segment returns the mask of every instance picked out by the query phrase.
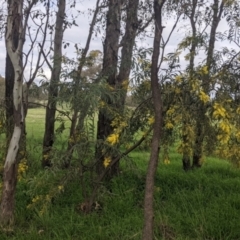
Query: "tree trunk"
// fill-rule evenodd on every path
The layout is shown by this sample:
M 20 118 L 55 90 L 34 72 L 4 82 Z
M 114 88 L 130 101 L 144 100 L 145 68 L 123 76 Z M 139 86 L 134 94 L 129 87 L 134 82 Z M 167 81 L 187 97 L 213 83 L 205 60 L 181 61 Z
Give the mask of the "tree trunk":
M 209 42 L 207 52 L 207 59 L 206 64 L 208 71 L 208 73 L 204 76 L 202 84 L 204 92 L 209 95 L 210 87 L 210 72 L 212 68 L 213 64 L 213 59 L 214 49 L 216 38 L 216 34 L 217 28 L 221 19 L 222 14 L 225 0 L 221 2 L 220 7 L 219 4 L 219 0 L 214 0 L 214 3 L 212 8 L 213 10 L 213 17 L 211 29 Z M 203 147 L 205 134 L 204 129 L 205 122 L 207 121 L 205 114 L 207 110 L 206 106 L 202 102 L 200 105 L 199 113 L 198 111 L 198 116 L 202 116 L 196 118 L 196 136 L 194 149 L 193 158 L 193 167 L 201 167 L 202 163 Z
M 12 164 L 11 164 L 9 168 L 4 169 L 4 177 L 3 175 L 4 183 L 2 195 L 0 211 L 0 217 L 1 225 L 5 226 L 8 225 L 12 225 L 14 220 L 13 216 L 15 203 L 15 192 L 17 181 L 17 164 L 16 163 Z
M 83 51 L 79 65 L 77 71 L 77 76 L 75 79 L 74 96 L 77 96 L 80 83 L 82 74 L 82 70 L 86 61 L 86 57 L 89 50 L 90 44 L 92 37 L 95 25 L 97 20 L 97 16 L 99 12 L 100 8 L 99 6 L 100 0 L 97 0 L 95 10 L 90 27 L 88 36 L 85 47 Z M 69 140 L 75 138 L 75 133 L 80 129 L 82 129 L 82 126 L 85 118 L 87 114 L 87 106 L 84 110 L 83 108 L 84 113 L 81 112 L 80 115 L 79 120 L 76 118 L 78 118 L 78 114 L 79 110 L 77 102 L 73 102 L 73 112 L 69 136 Z M 68 154 L 66 161 L 65 159 L 64 167 L 67 168 L 70 166 L 73 150 L 74 143 L 70 141 L 68 141 L 68 146 L 67 150 Z M 78 124 L 77 125 L 77 120 L 78 120 Z
M 106 79 L 107 84 L 113 88 L 115 88 L 117 71 L 119 42 L 120 34 L 121 5 L 120 1 L 116 0 L 109 0 L 109 7 L 107 15 L 106 26 L 106 35 L 104 43 L 103 64 L 102 72 L 101 74 L 102 78 Z M 103 143 L 107 137 L 112 133 L 113 129 L 111 125 L 112 120 L 113 120 L 111 115 L 106 113 L 106 109 L 100 109 L 99 112 L 97 127 L 97 137 L 98 143 L 96 147 L 96 154 L 95 152 L 97 162 L 96 167 L 96 173 L 101 174 L 104 170 L 104 164 L 103 166 L 104 159 L 104 155 L 102 152 L 103 147 Z M 101 100 L 105 102 L 106 105 L 110 107 L 116 104 L 109 97 L 102 95 Z M 114 167 L 109 171 L 109 176 L 117 174 L 118 168 Z
M 155 0 L 154 2 L 155 24 L 155 32 L 153 50 L 151 72 L 151 87 L 153 99 L 154 107 L 155 120 L 153 128 L 153 134 L 151 148 L 151 153 L 147 172 L 146 181 L 144 203 L 144 223 L 142 239 L 145 240 L 149 240 L 153 239 L 153 230 L 154 214 L 153 205 L 154 183 L 155 173 L 156 173 L 158 162 L 158 157 L 160 148 L 159 146 L 161 133 L 162 123 L 162 105 L 161 94 L 158 81 L 158 62 L 160 51 L 160 44 L 162 33 L 162 8 L 165 1 L 161 1 Z
M 120 66 L 119 73 L 116 80 L 117 80 L 117 87 L 124 90 L 120 100 L 116 105 L 123 111 L 123 107 L 125 103 L 126 93 L 127 93 L 128 82 L 129 77 L 131 69 L 132 63 L 132 57 L 133 49 L 138 28 L 138 10 L 139 0 L 133 0 L 128 2 L 127 11 L 127 17 L 126 22 L 125 33 L 122 40 L 121 41 L 122 48 L 121 55 L 121 61 Z M 123 85 L 124 81 L 127 81 L 127 84 Z
M 194 147 L 193 157 L 192 168 L 200 168 L 202 165 L 202 159 L 203 145 L 204 135 L 203 135 L 205 131 L 204 130 L 203 119 L 202 122 L 198 121 L 197 120 L 196 131 L 196 135 Z M 205 110 L 203 109 L 205 108 L 201 107 L 202 110 Z M 199 116 L 203 116 L 200 114 L 199 112 Z
M 185 171 L 189 171 L 191 168 L 191 161 L 190 156 L 188 151 L 183 150 L 182 162 L 183 166 L 183 170 Z M 184 133 L 181 134 L 183 134 L 182 139 L 183 139 L 183 144 L 187 144 L 190 142 L 185 138 L 188 137 L 184 135 Z
M 44 167 L 51 166 L 50 154 L 54 141 L 55 119 L 57 101 L 58 93 L 58 86 L 60 78 L 62 59 L 62 46 L 64 26 L 65 14 L 66 0 L 58 0 L 58 10 L 56 18 L 56 23 L 54 41 L 53 65 L 52 70 L 52 74 L 51 76 L 48 97 L 48 102 L 46 110 L 45 125 L 45 130 L 44 134 L 43 147 L 42 166 Z
M 195 16 L 198 0 L 192 0 L 191 5 L 191 13 L 189 17 L 191 25 L 192 31 L 192 39 L 190 52 L 189 71 L 189 75 L 190 81 L 193 77 L 194 71 L 194 62 L 196 53 L 197 43 L 197 36 L 196 23 Z M 192 140 L 186 135 L 185 130 L 190 123 L 189 122 L 189 118 L 185 112 L 183 110 L 182 119 L 183 125 L 182 130 L 183 128 L 182 134 L 182 138 L 183 146 L 188 146 L 192 143 L 188 142 Z M 183 155 L 182 160 L 183 168 L 186 172 L 187 171 L 191 169 L 191 163 L 190 154 L 188 150 L 183 150 Z M 187 91 L 184 97 L 185 102 L 184 104 L 185 106 L 189 106 L 190 96 L 191 92 Z M 190 111 L 189 108 L 188 111 Z
M 13 121 L 13 97 L 14 77 L 14 69 L 10 58 L 8 54 L 8 52 L 6 58 L 5 78 L 5 97 L 6 125 L 6 146 L 8 146 L 11 138 L 14 124 Z M 14 46 L 17 47 L 17 44 Z
M 121 41 L 122 50 L 121 53 L 121 60 L 118 77 L 113 76 L 107 80 L 109 84 L 115 86 L 115 89 L 121 90 L 120 100 L 113 102 L 109 100 L 108 104 L 113 106 L 116 110 L 117 108 L 120 115 L 124 115 L 124 108 L 127 91 L 128 85 L 128 81 L 131 69 L 132 61 L 132 54 L 135 41 L 136 35 L 138 28 L 138 20 L 137 16 L 138 10 L 139 0 L 128 1 L 127 8 L 127 17 L 126 22 L 125 33 Z M 108 135 L 112 133 L 113 129 L 111 125 L 111 119 L 109 119 L 105 112 L 100 110 L 99 116 L 98 131 L 98 139 L 105 139 Z M 110 178 L 119 173 L 119 162 L 116 162 L 111 168 L 108 174 Z M 103 160 L 104 156 L 101 156 L 98 165 L 98 172 L 101 173 L 104 169 L 103 164 Z M 101 153 L 101 147 L 97 152 L 98 158 Z M 117 53 L 118 47 L 117 45 L 115 52 Z M 114 68 L 116 68 L 116 63 L 114 63 Z M 107 31 L 109 34 L 110 37 L 110 33 L 107 28 Z M 106 72 L 106 69 L 103 69 L 103 72 Z M 119 22 L 115 21 L 118 26 Z M 114 159 L 118 156 L 113 156 Z M 107 54 L 107 50 L 105 53 Z M 107 34 L 106 37 L 107 40 Z M 113 71 L 116 72 L 116 70 Z
M 14 205 L 14 200 L 17 178 L 17 157 L 22 131 L 24 120 L 23 108 L 22 101 L 22 84 L 23 78 L 22 53 L 24 41 L 25 31 L 22 21 L 23 21 L 23 0 L 12 0 L 8 2 L 8 13 L 6 31 L 5 39 L 7 50 L 8 55 L 10 59 L 14 71 L 13 104 L 13 122 L 14 126 L 10 142 L 8 148 L 7 154 L 4 166 L 2 196 L 0 208 L 0 221 L 2 225 L 6 225 L 12 223 L 13 219 Z

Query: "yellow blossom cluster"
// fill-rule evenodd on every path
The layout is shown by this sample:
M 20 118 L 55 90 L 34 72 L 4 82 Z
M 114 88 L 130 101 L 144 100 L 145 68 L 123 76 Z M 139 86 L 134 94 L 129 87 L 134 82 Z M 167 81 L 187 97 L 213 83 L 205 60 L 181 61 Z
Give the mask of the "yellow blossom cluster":
M 105 168 L 107 168 L 111 162 L 111 157 L 105 157 L 104 160 L 103 164 Z
M 124 128 L 128 126 L 127 122 L 125 122 L 122 118 L 122 117 L 117 115 L 112 121 L 111 124 L 112 127 L 115 127 L 115 131 L 119 132 Z
M 200 74 L 204 74 L 204 75 L 208 74 L 208 66 L 204 65 L 206 66 L 204 66 L 199 70 Z
M 226 120 L 222 120 L 219 124 L 220 133 L 217 137 L 218 141 L 223 145 L 223 144 L 227 144 L 230 138 L 231 133 L 231 129 L 229 121 L 225 119 Z
M 18 179 L 21 180 L 28 169 L 27 161 L 26 158 L 23 158 L 20 162 L 18 166 Z
M 183 79 L 181 75 L 177 75 L 175 78 L 175 79 L 178 83 L 182 82 L 182 78 Z
M 169 158 L 165 158 L 164 160 L 164 164 L 167 165 L 171 164 L 170 163 L 170 162 Z
M 235 166 L 235 167 L 240 168 L 240 151 L 239 144 L 235 142 L 236 143 L 229 144 L 223 145 L 225 146 L 220 146 L 216 149 L 215 154 L 220 157 L 226 159 L 230 160 Z
M 169 121 L 168 120 L 165 124 L 165 128 L 168 129 L 173 129 L 174 125 Z
M 199 91 L 200 87 L 200 81 L 195 79 L 196 80 L 191 80 L 191 84 L 192 92 L 194 92 Z
M 179 153 L 184 154 L 189 156 L 192 155 L 192 151 L 193 141 L 195 139 L 195 135 L 193 127 L 190 123 L 183 125 L 182 134 L 182 138 L 184 138 L 184 141 L 182 142 L 181 143 L 177 150 Z
M 177 153 L 184 154 L 185 154 L 189 156 L 192 155 L 192 145 L 189 143 L 184 143 L 182 142 L 179 146 L 177 150 L 179 152 Z
M 38 196 L 38 195 L 32 199 L 32 203 L 35 203 L 39 201 L 42 197 L 42 195 Z
M 219 128 L 224 132 L 227 134 L 230 134 L 231 129 L 230 128 L 229 122 L 227 121 L 221 121 L 219 125 Z
M 42 194 L 34 196 L 31 201 L 31 203 L 27 205 L 27 209 L 42 209 L 39 211 L 40 215 L 42 215 L 47 211 L 49 204 L 51 204 L 53 198 L 64 191 L 64 187 L 63 185 L 59 185 L 50 190 L 50 193 L 46 194 L 47 195 Z
M 200 90 L 199 95 L 200 100 L 205 104 L 208 102 L 209 102 L 210 98 L 203 90 Z
M 175 113 L 175 108 L 174 107 L 170 107 L 167 111 L 166 113 L 168 117 L 169 116 L 173 115 L 174 111 Z
M 107 142 L 111 145 L 115 145 L 120 142 L 119 141 L 120 135 L 123 129 L 128 126 L 127 122 L 123 120 L 120 116 L 117 115 L 113 120 L 111 124 L 112 127 L 115 127 L 113 133 L 109 135 L 106 139 Z
M 236 111 L 237 114 L 240 114 L 240 107 L 238 107 Z
M 99 100 L 99 108 L 103 108 L 107 105 L 106 104 L 105 102 L 101 100 L 100 102 Z
M 58 187 L 58 191 L 61 192 L 64 190 L 64 186 L 60 185 Z
M 175 122 L 179 121 L 178 120 L 178 116 L 176 112 L 176 108 L 173 106 L 172 106 L 167 110 L 166 115 L 166 116 L 164 128 L 168 130 L 173 129 L 174 127 Z
M 154 116 L 150 116 L 148 119 L 148 123 L 149 125 L 153 125 L 153 124 L 155 121 L 155 117 Z
M 213 114 L 213 118 L 217 119 L 218 118 L 223 118 L 228 117 L 228 114 L 225 108 L 218 103 L 214 103 L 213 108 L 214 109 Z
M 239 141 L 240 143 L 240 131 L 239 131 L 235 134 L 237 141 Z
M 119 134 L 117 133 L 112 133 L 114 134 L 110 134 L 107 138 L 106 141 L 111 145 L 116 145 L 119 141 Z

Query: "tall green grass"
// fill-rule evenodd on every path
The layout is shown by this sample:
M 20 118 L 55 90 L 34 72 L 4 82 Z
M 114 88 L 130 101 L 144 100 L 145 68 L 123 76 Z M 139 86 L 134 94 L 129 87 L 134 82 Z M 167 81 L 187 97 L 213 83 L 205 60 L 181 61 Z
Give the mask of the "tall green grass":
M 18 182 L 16 198 L 16 220 L 13 231 L 1 231 L 0 239 L 33 240 L 43 239 L 70 240 L 108 240 L 141 239 L 141 234 L 143 223 L 143 202 L 146 171 L 150 152 L 138 150 L 130 154 L 129 158 L 124 159 L 121 164 L 121 174 L 102 186 L 97 199 L 103 208 L 86 215 L 77 209 L 83 200 L 81 186 L 77 177 L 72 179 L 65 188 L 65 190 L 54 199 L 45 213 L 41 215 L 37 209 L 27 209 L 28 204 L 32 201 L 29 191 L 31 180 L 43 171 L 40 166 L 41 146 L 43 131 L 44 111 L 32 109 L 29 113 L 27 120 L 29 159 L 29 169 L 25 180 Z M 161 155 L 156 177 L 154 201 L 155 213 L 155 222 L 154 229 L 155 239 L 200 240 L 206 239 L 221 240 L 235 240 L 240 239 L 240 171 L 234 168 L 226 161 L 215 158 L 207 157 L 202 168 L 187 172 L 182 171 L 181 156 L 172 148 L 170 154 L 170 164 L 166 165 L 161 161 Z

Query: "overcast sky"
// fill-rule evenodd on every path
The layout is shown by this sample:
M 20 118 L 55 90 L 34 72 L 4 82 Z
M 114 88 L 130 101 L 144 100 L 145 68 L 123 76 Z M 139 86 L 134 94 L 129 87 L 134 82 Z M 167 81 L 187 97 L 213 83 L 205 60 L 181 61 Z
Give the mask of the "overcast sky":
M 65 31 L 64 36 L 64 42 L 71 43 L 67 49 L 63 49 L 63 54 L 71 59 L 76 57 L 76 51 L 74 47 L 75 44 L 79 44 L 80 47 L 84 47 L 88 34 L 89 28 L 89 24 L 91 20 L 91 16 L 88 15 L 88 10 L 89 8 L 93 9 L 95 5 L 96 0 L 78 0 L 75 8 L 67 11 L 68 18 L 70 18 L 71 14 L 78 15 L 76 22 L 79 26 L 73 26 Z M 190 27 L 180 24 L 172 36 L 166 49 L 166 53 L 172 52 L 176 49 L 177 45 L 182 39 L 185 35 L 188 28 L 190 29 Z M 0 73 L 3 77 L 5 74 L 5 61 L 6 51 L 5 46 L 4 39 L 0 39 Z M 93 50 L 98 49 L 102 51 L 102 41 L 101 36 L 95 37 L 94 35 L 90 48 Z M 152 47 L 153 38 L 147 38 L 144 40 L 137 38 L 137 46 L 146 47 Z M 171 18 L 164 22 L 165 28 L 163 33 L 165 40 L 175 20 Z M 220 49 L 223 47 L 235 47 L 234 43 L 230 45 L 227 41 L 223 42 L 216 42 L 216 49 Z M 218 29 L 222 31 L 227 30 L 227 26 L 226 22 L 221 22 Z M 205 52 L 201 52 L 198 58 L 200 62 L 205 58 L 204 53 Z M 50 77 L 50 70 L 45 66 L 45 71 L 48 78 Z M 182 66 L 187 65 L 182 54 L 181 61 Z M 25 50 L 29 48 L 29 41 L 26 41 L 25 46 Z M 26 74 L 30 68 L 28 64 L 26 68 Z M 84 12 L 84 14 L 78 14 L 78 11 Z M 27 73 L 25 77 L 27 78 Z

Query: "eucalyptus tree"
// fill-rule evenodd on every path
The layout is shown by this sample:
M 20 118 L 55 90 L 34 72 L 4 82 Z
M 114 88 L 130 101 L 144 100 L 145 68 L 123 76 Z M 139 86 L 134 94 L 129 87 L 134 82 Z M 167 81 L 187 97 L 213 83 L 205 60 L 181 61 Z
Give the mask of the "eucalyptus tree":
M 193 0 L 190 2 L 186 2 L 186 4 L 183 4 L 183 8 L 186 15 L 189 19 L 192 31 L 191 41 L 190 45 L 191 44 L 189 52 L 189 64 L 188 68 L 189 74 L 189 79 L 193 79 L 194 69 L 194 64 L 197 48 L 199 44 L 199 42 L 197 38 L 197 28 L 196 24 L 199 19 L 200 14 L 196 14 L 198 6 L 198 0 Z M 189 141 L 190 140 L 189 135 L 189 131 L 187 131 L 188 126 L 191 124 L 190 121 L 190 115 L 183 110 L 182 113 L 182 136 L 183 146 L 185 146 L 182 151 L 183 156 L 182 161 L 184 170 L 188 171 L 191 167 L 190 153 L 189 148 L 191 144 Z M 189 106 L 190 98 L 191 98 L 190 94 L 191 94 L 189 90 L 185 88 L 184 95 L 186 95 L 182 97 L 183 101 L 183 103 L 182 107 L 185 108 L 185 106 Z
M 45 129 L 43 142 L 43 146 L 42 167 L 51 166 L 50 154 L 54 141 L 54 136 L 55 118 L 57 102 L 58 92 L 58 86 L 60 79 L 62 59 L 62 51 L 63 35 L 65 27 L 66 5 L 66 0 L 58 0 L 58 10 L 56 16 L 56 21 L 54 37 L 53 65 L 49 65 L 51 72 L 51 77 L 49 85 L 48 100 L 46 111 Z
M 125 102 L 132 62 L 132 54 L 137 32 L 140 28 L 140 23 L 138 19 L 139 0 L 127 1 L 120 1 L 108 0 L 108 9 L 106 25 L 106 32 L 104 44 L 103 66 L 101 74 L 101 78 L 105 80 L 110 89 L 112 89 L 113 98 L 107 96 L 103 93 L 101 97 L 101 101 L 104 102 L 105 106 L 99 110 L 97 130 L 97 138 L 98 142 L 96 150 L 97 168 L 97 172 L 100 173 L 104 171 L 104 160 L 109 153 L 103 153 L 104 143 L 105 139 L 113 134 L 114 134 L 114 127 L 112 122 L 116 116 L 117 111 L 119 115 L 123 115 Z M 124 34 L 120 42 L 121 32 L 121 25 L 122 7 L 126 7 Z M 112 174 L 116 174 L 118 171 L 118 162 L 111 169 Z M 121 54 L 121 58 L 119 70 L 118 71 L 119 48 L 122 47 Z
M 14 84 L 12 89 L 12 84 L 10 87 L 13 91 L 13 129 L 11 139 L 9 143 L 6 157 L 4 167 L 2 195 L 0 209 L 0 220 L 2 224 L 8 224 L 12 222 L 13 218 L 15 193 L 17 180 L 17 171 L 18 167 L 17 156 L 19 148 L 20 142 L 21 137 L 23 132 L 24 123 L 23 94 L 23 68 L 22 55 L 26 32 L 27 24 L 30 12 L 33 6 L 37 2 L 36 0 L 30 1 L 26 3 L 22 0 L 8 0 L 8 11 L 6 29 L 5 39 L 7 51 L 10 60 L 12 64 L 12 69 L 14 72 Z
M 154 217 L 153 202 L 154 180 L 155 175 L 158 163 L 159 148 L 160 138 L 161 136 L 163 119 L 162 118 L 162 105 L 161 92 L 159 86 L 158 72 L 159 70 L 158 66 L 160 51 L 160 46 L 162 35 L 163 28 L 162 23 L 162 11 L 165 1 L 159 1 L 155 0 L 154 3 L 155 28 L 155 32 L 153 45 L 153 49 L 151 71 L 151 88 L 154 107 L 154 117 L 155 119 L 153 127 L 153 134 L 151 146 L 151 151 L 147 173 L 146 180 L 145 192 L 144 203 L 144 223 L 142 239 L 146 240 L 153 239 L 153 221 Z
M 217 29 L 220 22 L 226 1 L 214 0 L 211 6 L 212 9 L 211 26 L 208 44 L 207 45 L 207 56 L 205 66 L 206 70 L 206 74 L 203 75 L 202 80 L 202 86 L 203 92 L 209 95 L 210 94 L 211 80 L 211 76 L 214 71 L 214 54 L 216 38 Z M 205 135 L 206 135 L 205 130 L 206 117 L 207 105 L 202 101 L 199 103 L 198 114 L 200 117 L 196 118 L 196 127 L 195 134 L 196 134 L 193 152 L 193 167 L 200 167 L 202 163 L 202 159 L 204 139 Z
M 22 54 L 23 70 L 24 71 L 23 76 L 23 103 L 24 115 L 26 118 L 28 107 L 28 93 L 31 86 L 44 63 L 44 60 L 41 59 L 43 50 L 46 40 L 46 34 L 47 27 L 49 23 L 49 6 L 50 0 L 44 1 L 36 1 L 36 6 L 38 7 L 43 3 L 41 2 L 46 2 L 45 6 L 46 12 L 40 9 L 31 9 L 35 11 L 30 11 L 28 16 L 28 20 L 26 28 L 26 35 L 25 37 L 29 46 L 24 48 L 24 54 Z M 6 123 L 6 144 L 8 145 L 12 132 L 13 128 L 13 96 L 14 76 L 14 72 L 13 65 L 10 58 L 8 52 L 6 57 L 5 72 L 5 101 Z M 14 22 L 18 19 L 14 19 L 13 42 L 15 49 L 18 44 L 19 36 L 17 28 L 20 25 Z M 26 155 L 26 143 L 25 120 L 23 126 L 23 132 L 21 142 L 22 153 L 25 152 L 24 155 Z M 26 68 L 30 68 L 29 75 L 25 70 Z M 32 60 L 35 56 L 36 61 Z M 18 156 L 21 158 L 24 156 Z M 45 54 L 48 55 L 48 53 Z
M 13 97 L 14 77 L 14 68 L 8 52 L 6 54 L 5 74 L 5 105 L 6 111 L 5 109 L 6 115 L 6 137 L 7 141 L 6 141 L 8 144 L 12 135 L 13 127 L 13 114 L 14 110 Z M 17 18 L 13 21 L 15 22 L 13 32 L 13 44 L 15 49 L 17 48 L 19 39 L 19 25 L 17 22 Z

